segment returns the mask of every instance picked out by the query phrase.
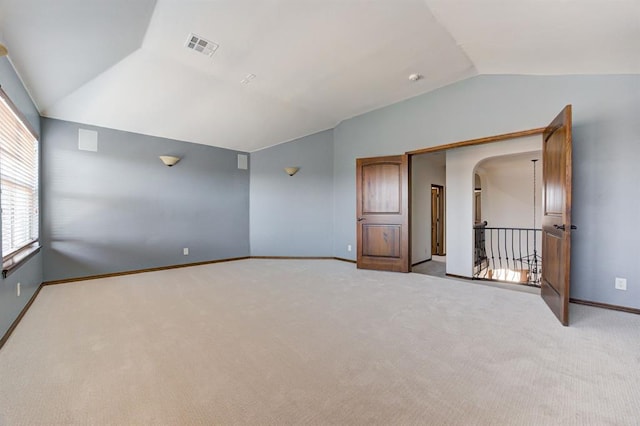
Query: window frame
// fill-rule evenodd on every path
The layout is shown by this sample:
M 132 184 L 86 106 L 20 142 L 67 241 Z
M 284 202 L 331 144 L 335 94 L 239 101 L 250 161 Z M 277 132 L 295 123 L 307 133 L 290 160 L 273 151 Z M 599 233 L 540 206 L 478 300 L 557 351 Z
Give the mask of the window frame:
M 37 176 L 36 186 L 38 194 L 38 237 L 34 240 L 15 250 L 9 254 L 2 257 L 2 277 L 5 278 L 10 273 L 26 262 L 41 250 L 40 241 L 41 220 L 40 199 L 40 156 L 41 140 L 39 135 L 35 130 L 30 122 L 22 112 L 13 102 L 4 90 L 0 86 L 0 97 L 14 114 L 26 129 L 35 139 L 38 147 L 38 158 L 36 158 Z

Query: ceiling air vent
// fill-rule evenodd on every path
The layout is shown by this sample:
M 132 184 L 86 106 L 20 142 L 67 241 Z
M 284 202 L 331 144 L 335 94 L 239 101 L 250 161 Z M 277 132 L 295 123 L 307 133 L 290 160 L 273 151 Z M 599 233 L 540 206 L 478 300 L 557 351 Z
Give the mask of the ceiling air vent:
M 189 36 L 185 45 L 188 48 L 201 53 L 207 56 L 212 57 L 216 50 L 218 49 L 219 45 L 213 42 L 207 40 L 195 34 L 191 33 Z

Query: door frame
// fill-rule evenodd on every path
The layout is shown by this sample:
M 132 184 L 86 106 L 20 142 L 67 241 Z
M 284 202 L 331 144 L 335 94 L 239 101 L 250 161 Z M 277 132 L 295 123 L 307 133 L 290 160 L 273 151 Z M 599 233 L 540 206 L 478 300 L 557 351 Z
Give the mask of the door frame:
M 546 128 L 547 127 L 537 128 L 528 130 L 497 135 L 458 142 L 429 147 L 406 152 L 405 154 L 410 156 L 410 158 L 414 155 L 444 151 L 463 147 L 472 146 L 496 142 L 505 141 L 511 139 L 523 138 L 527 136 L 542 135 Z
M 413 156 L 423 154 L 445 151 L 459 148 L 506 141 L 531 136 L 539 135 L 542 137 L 546 127 L 542 127 L 521 131 L 502 134 L 486 137 L 473 139 L 452 143 L 429 147 L 406 152 L 409 160 L 409 164 L 411 165 Z M 409 209 L 409 223 L 412 223 L 412 213 Z M 445 247 L 445 252 L 447 247 L 446 240 L 446 236 L 445 234 L 443 243 Z M 412 185 L 411 178 L 411 174 L 409 174 L 409 180 L 410 188 Z M 411 190 L 409 193 L 409 200 L 411 203 Z M 461 278 L 472 278 L 470 277 L 458 277 Z M 414 255 L 410 252 L 410 256 Z M 408 248 L 411 252 L 411 247 Z

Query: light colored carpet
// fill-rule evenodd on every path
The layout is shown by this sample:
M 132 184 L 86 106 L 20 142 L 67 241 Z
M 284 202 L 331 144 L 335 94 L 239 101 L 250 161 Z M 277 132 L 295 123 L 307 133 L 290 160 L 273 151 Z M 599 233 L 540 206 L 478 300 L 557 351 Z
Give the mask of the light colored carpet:
M 290 424 L 579 425 L 636 425 L 640 420 L 640 316 L 581 306 L 571 306 L 572 327 L 562 328 L 537 295 L 416 274 L 398 274 L 357 270 L 353 265 L 336 261 L 248 260 L 45 287 L 0 353 L 0 425 L 66 424 L 99 425 L 154 424 Z

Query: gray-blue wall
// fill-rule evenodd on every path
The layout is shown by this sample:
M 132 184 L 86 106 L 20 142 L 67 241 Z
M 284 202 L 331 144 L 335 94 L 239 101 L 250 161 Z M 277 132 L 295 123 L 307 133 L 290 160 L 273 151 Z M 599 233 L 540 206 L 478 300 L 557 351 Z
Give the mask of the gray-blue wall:
M 640 172 L 637 162 L 640 157 L 640 75 L 619 76 L 569 76 L 547 77 L 517 76 L 478 76 L 415 98 L 344 121 L 334 131 L 334 256 L 354 259 L 355 252 L 346 252 L 346 244 L 355 244 L 355 158 L 397 154 L 411 150 L 465 140 L 546 126 L 567 103 L 573 105 L 574 154 L 573 159 L 573 219 L 579 230 L 573 234 L 572 265 L 572 297 L 597 302 L 640 308 L 640 265 L 638 261 L 640 230 L 636 225 L 640 212 L 639 182 Z M 628 291 L 614 290 L 615 276 L 628 278 Z
M 332 256 L 333 174 L 333 131 L 329 130 L 269 148 L 251 154 L 251 255 L 258 256 Z M 297 174 L 291 177 L 286 174 L 283 169 L 290 166 L 301 167 Z
M 397 154 L 420 148 L 544 126 L 568 103 L 574 105 L 574 223 L 580 228 L 574 234 L 572 257 L 572 297 L 640 309 L 640 262 L 636 261 L 640 234 L 634 223 L 640 212 L 637 183 L 640 179 L 640 168 L 635 164 L 640 155 L 640 76 L 565 76 L 561 77 L 479 76 L 343 122 L 337 128 L 251 154 L 250 172 L 237 169 L 236 152 L 228 150 L 47 119 L 42 119 L 42 228 L 43 251 L 3 282 L 0 288 L 0 331 L 6 330 L 40 282 L 59 279 L 242 256 L 333 256 L 355 259 L 355 251 L 347 252 L 348 243 L 355 247 L 355 158 Z M 38 114 L 10 65 L 0 59 L 0 84 L 38 129 Z M 78 127 L 99 131 L 99 152 L 78 151 Z M 184 159 L 173 168 L 164 167 L 156 156 L 175 153 Z M 628 278 L 628 291 L 614 290 L 615 276 Z M 287 166 L 302 167 L 296 176 L 288 177 L 282 169 Z M 23 296 L 15 297 L 15 282 L 22 281 Z M 190 247 L 191 255 L 182 256 L 182 247 Z
M 228 258 L 249 256 L 249 170 L 238 170 L 236 151 L 43 118 L 42 184 L 44 268 L 44 277 L 46 281 Z M 78 149 L 78 128 L 98 131 L 98 152 L 82 151 Z M 173 167 L 164 166 L 157 156 L 165 154 L 179 156 L 183 159 Z M 185 247 L 191 252 L 187 257 L 182 254 Z
M 42 281 L 42 253 L 39 253 L 15 270 L 5 279 L 1 279 L 0 290 L 0 337 L 3 336 L 24 307 Z M 16 106 L 29 121 L 36 132 L 40 133 L 40 118 L 37 110 L 21 82 L 7 58 L 3 56 L 0 60 L 0 85 L 5 92 Z M 16 288 L 17 282 L 21 283 L 21 295 L 17 296 Z

